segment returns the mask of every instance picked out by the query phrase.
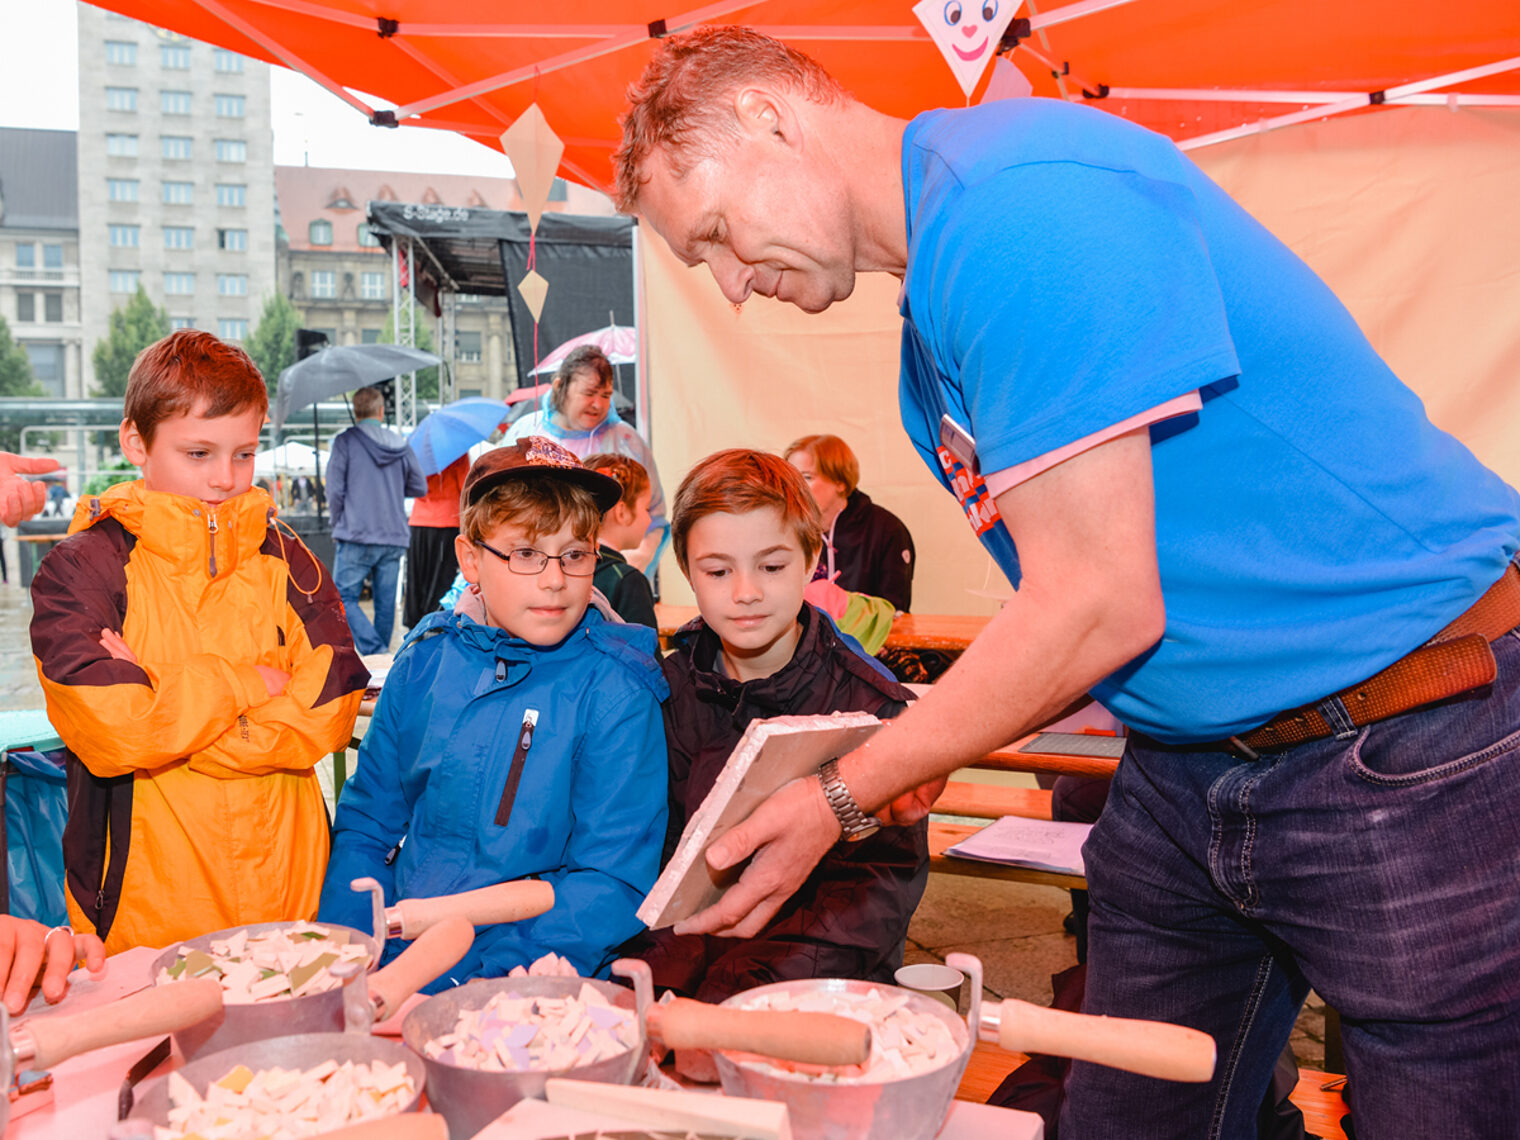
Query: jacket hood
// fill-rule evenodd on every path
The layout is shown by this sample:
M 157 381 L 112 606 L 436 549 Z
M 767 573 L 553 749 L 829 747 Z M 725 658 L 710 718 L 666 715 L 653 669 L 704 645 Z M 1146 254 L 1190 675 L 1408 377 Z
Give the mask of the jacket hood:
M 256 486 L 213 507 L 196 498 L 148 490 L 141 479 L 111 487 L 98 496 L 80 497 L 69 531 L 70 535 L 87 529 L 106 517 L 114 518 L 137 539 L 141 547 L 188 573 L 198 568 L 211 577 L 219 577 L 259 551 L 278 510 L 264 490 Z
M 587 430 L 562 428 L 555 423 L 554 415 L 549 405 L 551 391 L 546 391 L 538 400 L 538 417 L 540 421 L 536 426 L 535 431 L 557 439 L 582 439 L 592 436 L 613 426 L 624 423 L 615 408 L 615 401 L 610 401 L 606 417 L 595 427 Z
M 344 431 L 343 435 L 351 435 L 354 441 L 363 447 L 377 466 L 384 467 L 403 461 L 410 447 L 405 438 L 371 420 L 365 420 Z
M 397 656 L 415 643 L 434 636 L 450 636 L 468 650 L 496 660 L 499 669 L 505 669 L 505 682 L 515 684 L 528 676 L 537 662 L 568 653 L 595 651 L 617 662 L 663 702 L 670 692 L 657 658 L 658 644 L 655 630 L 608 620 L 594 607 L 589 607 L 580 622 L 564 640 L 552 646 L 537 646 L 513 635 L 506 630 L 480 623 L 466 613 L 438 611 L 429 615 L 411 631 Z

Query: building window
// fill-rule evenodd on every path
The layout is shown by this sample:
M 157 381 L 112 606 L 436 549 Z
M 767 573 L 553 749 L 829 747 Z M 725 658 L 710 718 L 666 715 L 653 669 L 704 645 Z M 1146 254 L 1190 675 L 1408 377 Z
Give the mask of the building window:
M 31 366 L 33 378 L 43 386 L 50 397 L 61 398 L 64 394 L 65 368 L 64 345 L 60 343 L 27 343 L 25 347 Z
M 139 286 L 141 273 L 136 270 L 109 270 L 109 288 L 111 293 L 135 293 Z
M 106 105 L 108 110 L 135 112 L 137 108 L 137 100 L 138 92 L 136 88 L 116 87 L 106 87 Z
M 164 274 L 164 288 L 165 294 L 178 296 L 193 295 L 195 290 L 195 273 L 170 272 Z
M 374 344 L 379 343 L 382 330 L 377 328 L 365 328 L 361 330 L 361 343 L 366 344 Z
M 218 117 L 237 118 L 243 118 L 245 114 L 245 97 L 241 95 L 218 94 L 214 98 L 215 113 Z
M 46 271 L 45 276 L 51 279 L 61 279 L 63 263 L 63 249 L 62 244 L 43 244 L 43 264 Z
M 140 227 L 135 224 L 111 224 L 109 228 L 109 244 L 114 247 L 137 248 L 140 244 Z
M 384 273 L 379 272 L 364 272 L 361 276 L 361 298 L 368 300 L 385 300 L 387 293 Z
M 188 329 L 192 329 L 195 327 L 194 318 L 188 317 L 170 317 L 171 330 Z
M 238 318 L 234 319 L 224 318 L 219 320 L 219 336 L 225 340 L 241 341 L 247 338 L 248 332 L 248 320 Z
M 336 296 L 335 272 L 330 270 L 313 270 L 310 275 L 310 297 L 324 299 L 330 299 Z
M 16 318 L 19 323 L 32 323 L 36 321 L 35 294 L 28 292 L 17 292 L 16 297 Z
M 481 303 L 484 299 L 482 295 L 463 293 L 456 294 L 456 303 L 467 304 L 476 304 Z
M 122 41 L 109 41 L 105 41 L 106 56 L 106 63 L 114 65 L 135 66 L 137 59 L 137 43 Z
M 246 296 L 248 292 L 248 276 L 243 274 L 218 274 L 218 294 L 224 296 Z
M 165 181 L 163 185 L 163 203 L 168 204 L 191 204 L 193 200 L 194 183 L 182 181 Z
M 245 184 L 218 184 L 216 190 L 218 206 L 235 207 L 246 207 L 246 192 L 247 188 Z
M 59 293 L 45 293 L 44 298 L 44 320 L 49 323 L 61 323 L 63 319 L 63 295 Z
M 163 114 L 175 116 L 189 116 L 192 111 L 192 96 L 190 91 L 170 90 L 162 90 L 161 95 L 161 110 Z
M 185 226 L 164 226 L 164 249 L 187 250 L 194 248 L 194 228 Z
M 135 179 L 108 179 L 108 197 L 109 201 L 126 202 L 137 202 L 139 198 L 139 182 Z
M 459 331 L 456 336 L 457 361 L 464 363 L 479 363 L 482 358 L 482 333 L 477 332 Z
M 358 243 L 361 247 L 372 248 L 378 247 L 382 244 L 379 239 L 371 230 L 367 223 L 359 223 L 357 228 L 358 236 Z
M 309 243 L 314 246 L 330 246 L 333 242 L 333 228 L 330 221 L 323 219 L 318 219 L 311 222 L 308 229 Z
M 160 44 L 161 65 L 164 69 L 175 70 L 188 70 L 190 66 L 190 48 L 188 44 Z
M 311 330 L 322 335 L 325 345 L 338 345 L 338 337 L 337 330 L 333 328 L 327 328 L 325 329 L 317 329 Z
M 242 73 L 244 69 L 243 58 L 240 54 L 216 47 L 213 51 L 214 67 L 215 71 L 225 73 Z
M 139 153 L 138 146 L 138 136 L 134 134 L 117 134 L 113 133 L 106 136 L 106 152 L 109 157 L 137 157 Z
M 34 276 L 33 270 L 36 266 L 36 246 L 31 243 L 17 243 L 15 247 L 16 255 L 16 265 L 19 277 L 30 278 Z
M 192 137 L 163 135 L 161 139 L 162 158 L 173 160 L 187 160 L 191 158 L 193 141 Z
M 215 143 L 216 160 L 220 162 L 245 162 L 247 155 L 247 146 L 245 140 L 237 140 L 217 139 Z
M 248 247 L 248 231 L 244 229 L 231 229 L 223 228 L 217 230 L 218 240 L 218 248 L 227 251 L 246 251 Z

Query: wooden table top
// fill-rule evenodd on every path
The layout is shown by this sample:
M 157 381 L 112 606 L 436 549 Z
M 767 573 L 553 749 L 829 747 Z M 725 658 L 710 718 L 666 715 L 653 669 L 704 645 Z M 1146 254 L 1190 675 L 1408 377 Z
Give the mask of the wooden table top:
M 991 619 L 987 616 L 922 614 L 910 613 L 900 615 L 895 619 L 885 644 L 889 648 L 961 651 L 966 649 Z M 672 634 L 698 614 L 698 607 L 657 603 L 655 609 L 662 643 L 667 641 Z

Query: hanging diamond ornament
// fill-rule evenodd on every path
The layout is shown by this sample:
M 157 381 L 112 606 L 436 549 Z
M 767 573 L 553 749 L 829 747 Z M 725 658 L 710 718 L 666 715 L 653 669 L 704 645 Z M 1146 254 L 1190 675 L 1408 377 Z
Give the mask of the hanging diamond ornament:
M 512 163 L 523 199 L 531 230 L 535 230 L 548 199 L 564 149 L 564 144 L 550 127 L 541 109 L 535 102 L 528 107 L 500 137 L 502 148 Z
M 526 303 L 536 323 L 540 320 L 548 288 L 548 281 L 534 270 L 530 270 L 517 287 L 520 294 Z
M 913 12 L 928 32 L 950 67 L 958 84 L 969 99 L 995 53 L 1002 36 L 1022 0 L 921 0 L 913 8 Z

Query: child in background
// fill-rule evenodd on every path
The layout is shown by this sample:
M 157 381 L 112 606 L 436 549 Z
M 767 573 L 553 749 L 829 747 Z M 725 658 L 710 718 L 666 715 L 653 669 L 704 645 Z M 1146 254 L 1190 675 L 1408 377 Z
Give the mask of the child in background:
M 626 622 L 658 628 L 654 607 L 654 595 L 647 576 L 629 564 L 621 550 L 637 548 L 649 529 L 652 489 L 647 470 L 635 460 L 621 454 L 601 453 L 586 457 L 585 467 L 617 480 L 623 490 L 621 500 L 603 516 L 597 567 L 593 582 L 617 614 Z
M 912 695 L 839 633 L 827 616 L 803 600 L 822 545 L 817 507 L 797 471 L 776 455 L 732 449 L 709 456 L 689 472 L 674 499 L 672 538 L 676 559 L 695 592 L 701 616 L 681 628 L 663 665 L 672 694 L 665 710 L 670 776 L 670 820 L 665 853 L 670 855 L 689 817 L 701 804 L 749 723 L 756 718 L 863 710 L 885 718 L 899 714 Z M 658 985 L 704 1001 L 719 1001 L 740 990 L 776 981 L 820 977 L 856 978 L 891 983 L 902 958 L 909 920 L 928 880 L 926 823 L 906 828 L 885 828 L 858 842 L 838 842 L 772 922 L 756 938 L 736 939 L 653 931 L 638 943 Z
M 253 485 L 255 453 L 268 408 L 265 382 L 245 352 L 206 333 L 182 329 L 142 351 L 130 371 L 120 432 L 122 451 L 143 477 L 81 500 L 68 537 L 47 555 L 34 578 L 31 638 L 50 719 L 68 747 L 69 816 L 63 842 L 69 917 L 74 929 L 100 935 L 109 954 L 140 945 L 158 947 L 207 932 L 252 923 L 313 918 L 327 858 L 329 819 L 313 765 L 349 741 L 368 674 L 355 653 L 332 577 L 291 532 L 276 525 L 273 501 Z
M 483 928 L 466 958 L 432 992 L 474 977 L 503 975 L 552 951 L 567 958 L 582 976 L 605 976 L 620 944 L 640 928 L 634 912 L 656 878 L 666 818 L 665 745 L 659 704 L 668 692 L 657 662 L 655 632 L 608 620 L 589 605 L 601 514 L 620 500 L 617 483 L 584 468 L 573 455 L 546 438 L 530 437 L 482 454 L 465 478 L 457 556 L 470 588 L 455 613 L 434 613 L 418 624 L 396 657 L 362 746 L 356 772 L 344 787 L 336 812 L 332 857 L 322 895 L 320 919 L 367 928 L 369 900 L 350 891 L 350 879 L 368 875 L 382 883 L 387 901 L 447 894 L 526 877 L 542 878 L 556 889 L 555 908 L 531 920 Z M 393 939 L 387 959 L 403 948 Z

